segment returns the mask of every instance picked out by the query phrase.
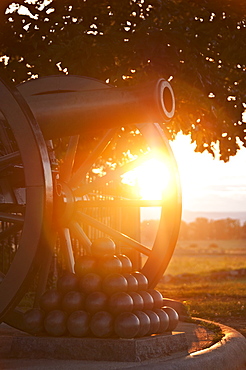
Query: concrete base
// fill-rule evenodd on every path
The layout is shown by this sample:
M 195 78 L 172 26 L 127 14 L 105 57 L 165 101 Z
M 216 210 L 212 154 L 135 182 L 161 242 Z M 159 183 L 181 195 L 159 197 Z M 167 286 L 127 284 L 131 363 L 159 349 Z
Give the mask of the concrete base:
M 142 361 L 170 355 L 176 352 L 185 351 L 188 353 L 188 345 L 186 339 L 185 333 L 179 333 L 175 332 L 174 334 L 156 335 L 134 339 L 116 339 L 84 338 L 63 337 L 55 338 L 51 337 L 17 336 L 13 337 L 11 348 L 11 357 L 18 358 L 25 358 L 68 359 L 95 361 L 120 361 L 129 362 Z
M 221 341 L 213 344 L 214 333 L 200 325 L 200 321 L 207 321 L 199 319 L 197 323 L 179 323 L 177 329 L 180 332 L 165 336 L 167 343 L 159 346 L 159 340 L 162 341 L 162 336 L 155 336 L 131 340 L 113 339 L 107 340 L 90 338 L 86 338 L 86 347 L 83 339 L 70 338 L 33 337 L 23 332 L 17 330 L 3 323 L 0 326 L 0 368 L 8 370 L 20 369 L 31 370 L 35 369 L 58 370 L 65 370 L 69 369 L 78 370 L 84 369 L 89 370 L 158 370 L 162 369 L 169 370 L 213 370 L 217 369 L 230 370 L 241 370 L 246 369 L 246 338 L 236 330 L 218 323 L 213 323 L 220 327 L 224 335 Z M 181 342 L 181 347 L 188 345 L 188 354 L 186 350 L 169 352 L 170 339 L 175 341 L 177 337 Z M 81 359 L 81 353 L 87 352 L 93 342 L 95 358 L 91 360 Z M 112 349 L 119 352 L 115 359 L 111 358 Z M 137 347 L 133 352 L 135 342 L 141 343 L 141 348 Z M 106 354 L 105 361 L 99 359 L 102 353 Z M 70 349 L 65 345 L 68 339 L 70 343 Z M 109 342 L 118 342 L 118 348 Z M 183 341 L 185 335 L 187 339 Z M 93 341 L 88 343 L 88 339 Z M 138 352 L 139 357 L 135 356 Z

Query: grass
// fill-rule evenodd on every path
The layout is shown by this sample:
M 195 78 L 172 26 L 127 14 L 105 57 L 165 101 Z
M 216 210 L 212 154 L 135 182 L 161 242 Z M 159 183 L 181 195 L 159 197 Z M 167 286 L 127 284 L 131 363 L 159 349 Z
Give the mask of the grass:
M 245 294 L 246 278 L 238 281 L 233 280 L 231 281 L 216 282 L 210 281 L 205 282 L 195 281 L 190 281 L 189 283 L 163 284 L 158 284 L 158 289 L 162 292 L 164 296 L 184 302 L 189 306 L 192 316 L 197 316 L 209 319 L 213 318 L 217 316 L 223 317 L 232 316 L 239 316 L 246 315 L 246 298 Z
M 211 322 L 204 321 L 197 319 L 192 319 L 191 322 L 193 322 L 196 324 L 198 324 L 211 332 L 213 332 L 213 339 L 212 344 L 219 342 L 224 336 L 224 334 L 220 326 Z
M 198 274 L 208 273 L 212 271 L 219 271 L 234 270 L 242 268 L 246 268 L 246 255 L 231 256 L 229 255 L 205 255 L 201 254 L 193 255 L 179 255 L 175 254 L 172 258 L 168 267 L 165 274 L 176 275 L 187 273 Z
M 244 239 L 219 240 L 216 240 L 211 239 L 207 240 L 178 240 L 178 242 L 176 248 L 177 251 L 182 251 L 186 252 L 192 249 L 193 249 L 193 252 L 199 251 L 201 250 L 205 250 L 210 253 L 217 253 L 215 252 L 224 253 L 246 253 L 246 240 Z
M 203 240 L 179 241 L 165 274 L 175 275 L 187 273 L 200 274 L 207 273 L 213 271 L 219 271 L 234 270 L 242 268 L 246 268 L 246 240 L 242 240 Z
M 245 335 L 246 335 L 245 323 L 242 322 L 242 328 L 239 322 L 246 317 L 246 297 L 245 293 L 246 289 L 246 278 L 237 279 L 235 278 L 231 280 L 216 282 L 199 277 L 193 276 L 187 283 L 180 282 L 164 284 L 162 283 L 158 283 L 157 289 L 162 292 L 163 296 L 183 302 L 188 308 L 191 316 L 221 322 L 225 324 L 230 321 L 238 324 L 240 326 L 235 328 Z
M 165 283 L 159 283 L 157 289 L 161 291 L 163 296 L 183 302 L 188 308 L 192 317 L 197 317 L 223 323 L 235 328 L 246 336 L 245 320 L 246 314 L 246 276 L 231 275 L 228 277 L 222 272 L 241 269 L 246 269 L 246 240 L 240 241 L 191 241 L 178 245 L 164 276 L 171 278 Z M 213 247 L 213 254 L 209 249 L 209 244 L 212 242 L 217 246 Z M 215 270 L 218 273 L 215 280 L 214 275 Z

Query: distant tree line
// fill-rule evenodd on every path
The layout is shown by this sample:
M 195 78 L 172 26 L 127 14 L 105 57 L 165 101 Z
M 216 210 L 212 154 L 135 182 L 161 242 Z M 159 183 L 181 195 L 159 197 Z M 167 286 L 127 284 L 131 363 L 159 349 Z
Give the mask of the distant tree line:
M 210 220 L 206 218 L 196 218 L 196 220 L 190 223 L 186 223 L 185 221 L 182 221 L 181 226 L 179 238 L 182 240 L 192 240 L 196 239 L 207 240 L 211 239 L 222 240 L 239 239 L 246 238 L 246 221 L 241 226 L 240 220 L 230 218 L 214 220 Z
M 184 221 L 181 222 L 181 225 L 179 237 L 180 240 L 219 240 L 242 239 L 246 239 L 246 221 L 241 226 L 240 220 L 228 218 L 224 219 L 212 220 L 205 218 L 196 218 L 196 220 L 192 222 L 188 223 Z M 141 228 L 142 242 L 148 243 L 150 241 L 154 239 L 156 232 L 158 228 L 159 220 L 146 220 L 141 223 Z

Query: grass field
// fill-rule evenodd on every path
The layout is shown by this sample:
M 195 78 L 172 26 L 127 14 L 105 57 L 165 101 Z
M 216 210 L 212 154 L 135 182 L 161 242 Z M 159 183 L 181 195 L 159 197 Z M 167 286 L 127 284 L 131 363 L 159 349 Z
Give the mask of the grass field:
M 246 336 L 246 278 L 245 273 L 243 276 L 231 273 L 233 270 L 246 269 L 246 241 L 238 240 L 234 241 L 191 241 L 179 244 L 164 275 L 166 282 L 158 284 L 157 289 L 161 291 L 164 297 L 174 299 L 183 302 L 189 310 L 192 317 L 197 317 L 219 322 L 234 328 Z M 217 245 L 214 247 L 209 247 L 210 243 Z M 229 276 L 226 272 L 230 272 Z
M 171 275 L 177 275 L 186 273 L 199 274 L 207 273 L 212 271 L 229 270 L 234 270 L 242 268 L 246 268 L 246 255 L 203 255 L 199 254 L 195 256 L 193 255 L 174 255 L 164 275 L 170 274 Z
M 178 240 L 176 248 L 177 251 L 191 251 L 195 252 L 197 250 L 205 250 L 210 253 L 216 252 L 217 253 L 246 253 L 246 240 L 244 239 L 234 239 L 230 240 Z
M 246 268 L 246 240 L 219 240 L 199 241 L 195 240 L 193 241 L 179 241 L 165 274 L 176 275 L 187 273 L 198 274 L 208 273 L 212 271 L 231 270 Z

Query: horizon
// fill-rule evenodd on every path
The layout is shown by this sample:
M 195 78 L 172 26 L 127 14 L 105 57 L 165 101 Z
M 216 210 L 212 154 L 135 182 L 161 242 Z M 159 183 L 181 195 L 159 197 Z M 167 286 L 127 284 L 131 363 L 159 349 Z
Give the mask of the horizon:
M 197 218 L 202 217 L 206 218 L 210 220 L 214 220 L 225 219 L 230 218 L 235 220 L 239 220 L 242 225 L 246 220 L 246 211 L 242 211 L 222 212 L 213 211 L 211 212 L 201 211 L 197 211 L 183 210 L 182 215 L 182 221 L 184 221 L 188 223 L 191 222 L 195 221 Z
M 233 219 L 240 220 L 241 225 L 242 224 L 246 221 L 246 210 L 244 211 L 236 211 L 226 212 L 220 211 L 222 212 L 216 211 L 201 211 L 183 210 L 182 213 L 182 221 L 184 221 L 188 223 L 195 221 L 197 218 L 202 217 L 206 218 L 210 220 L 214 220 L 230 218 Z M 148 207 L 152 209 L 150 210 L 145 209 L 147 208 L 142 208 L 141 211 L 141 222 L 147 220 L 154 220 L 159 219 L 160 209 L 158 213 L 154 207 Z

